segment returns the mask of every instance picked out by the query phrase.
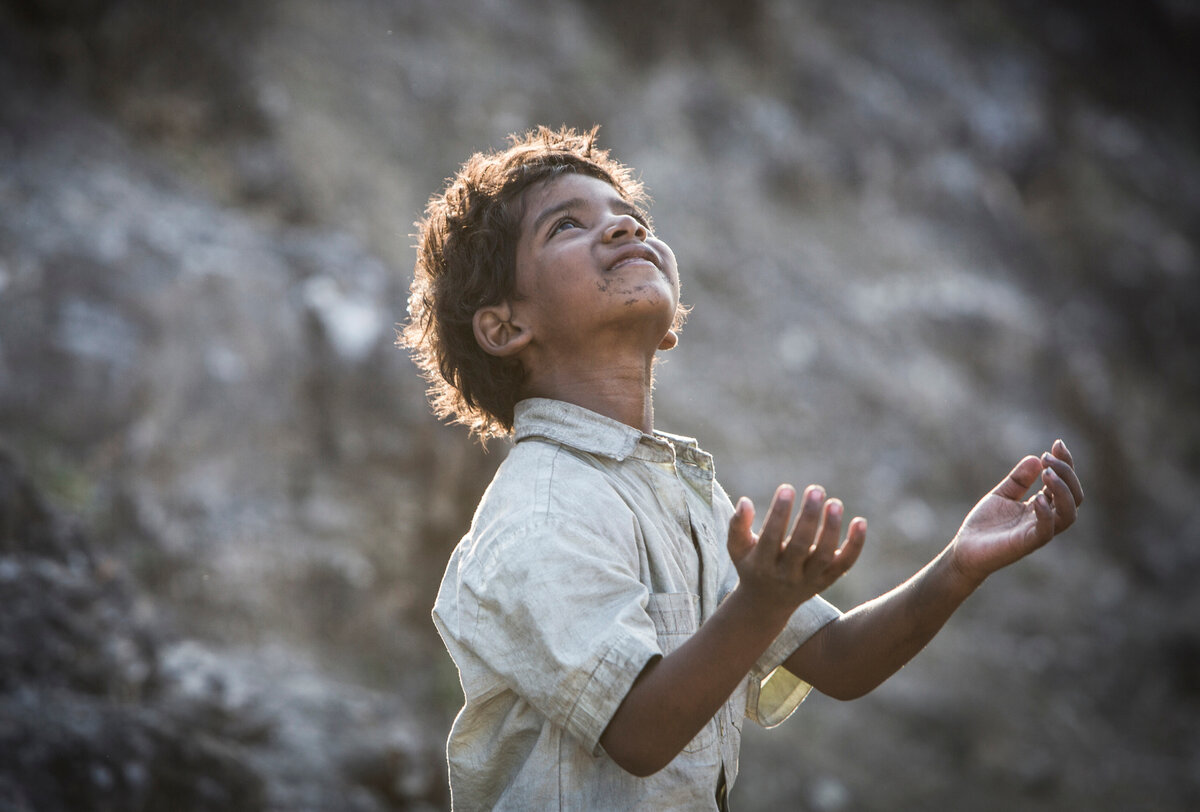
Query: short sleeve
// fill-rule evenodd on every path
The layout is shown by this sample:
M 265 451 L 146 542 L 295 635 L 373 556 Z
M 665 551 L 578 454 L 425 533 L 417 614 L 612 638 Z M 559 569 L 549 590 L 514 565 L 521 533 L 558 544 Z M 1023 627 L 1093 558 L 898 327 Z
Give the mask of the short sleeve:
M 746 715 L 766 728 L 778 725 L 791 715 L 810 692 L 811 686 L 785 668 L 782 663 L 817 631 L 840 614 L 839 610 L 818 595 L 799 606 L 781 633 L 759 659 L 750 673 Z
M 461 561 L 457 589 L 460 645 L 468 649 L 517 694 L 551 722 L 579 740 L 589 751 L 598 752 L 599 737 L 649 659 L 661 655 L 653 624 L 646 611 L 649 590 L 639 581 L 637 552 L 631 527 L 628 540 L 608 538 L 575 523 L 545 520 L 509 528 L 478 545 Z

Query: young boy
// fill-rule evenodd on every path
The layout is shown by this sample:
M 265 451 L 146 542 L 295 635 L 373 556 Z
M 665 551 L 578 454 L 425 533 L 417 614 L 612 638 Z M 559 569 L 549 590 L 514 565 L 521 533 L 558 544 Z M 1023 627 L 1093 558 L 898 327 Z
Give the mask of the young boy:
M 465 424 L 483 439 L 510 434 L 513 444 L 448 565 L 433 618 L 460 672 L 465 701 L 449 736 L 448 753 L 452 798 L 456 809 L 723 809 L 737 773 L 742 717 L 770 726 L 785 720 L 812 688 L 845 700 L 868 693 L 915 655 L 986 576 L 1026 555 L 1072 524 L 1084 494 L 1062 441 L 1040 457 L 1028 456 L 972 510 L 950 544 L 913 579 L 844 615 L 818 596 L 856 560 L 865 540 L 866 520 L 855 517 L 844 526 L 843 505 L 814 484 L 799 494 L 789 485 L 779 486 L 758 536 L 751 531 L 755 509 L 745 497 L 734 506 L 714 478 L 712 460 L 694 441 L 654 430 L 651 392 L 655 352 L 674 347 L 683 316 L 675 256 L 652 232 L 641 185 L 586 134 L 540 128 L 498 153 L 475 154 L 430 205 L 420 227 L 416 273 L 403 337 L 429 381 L 435 411 Z

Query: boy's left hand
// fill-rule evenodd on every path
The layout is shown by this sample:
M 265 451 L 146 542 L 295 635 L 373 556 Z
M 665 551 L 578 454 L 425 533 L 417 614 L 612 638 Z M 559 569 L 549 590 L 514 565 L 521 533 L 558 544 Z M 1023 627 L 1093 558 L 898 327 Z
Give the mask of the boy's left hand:
M 981 583 L 987 576 L 1027 555 L 1073 524 L 1084 496 L 1070 453 L 1062 440 L 1056 440 L 1051 450 L 1040 457 L 1029 456 L 1020 461 L 1008 476 L 970 511 L 952 542 L 950 552 L 955 568 L 974 584 Z M 1029 499 L 1020 500 L 1040 478 L 1043 487 Z

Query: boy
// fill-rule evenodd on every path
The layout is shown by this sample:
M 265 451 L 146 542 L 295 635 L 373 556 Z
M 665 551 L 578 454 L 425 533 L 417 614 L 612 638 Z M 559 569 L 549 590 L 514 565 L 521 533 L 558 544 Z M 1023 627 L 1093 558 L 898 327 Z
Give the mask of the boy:
M 675 346 L 683 317 L 675 256 L 652 232 L 641 185 L 586 134 L 542 129 L 517 139 L 505 152 L 474 155 L 429 206 L 420 227 L 416 273 L 403 337 L 429 381 L 435 411 L 465 424 L 482 438 L 511 434 L 513 446 L 481 501 L 471 527 L 452 556 L 434 608 L 434 621 L 458 667 L 466 701 L 449 735 L 448 754 L 453 804 L 458 809 L 724 809 L 737 772 L 742 717 L 770 726 L 788 717 L 812 687 L 844 700 L 872 690 L 916 654 L 987 575 L 1036 549 L 1073 523 L 1084 494 L 1062 441 L 1040 457 L 1028 456 L 972 510 L 953 540 L 930 564 L 897 589 L 843 615 L 818 596 L 856 560 L 865 540 L 866 520 L 853 518 L 842 539 L 843 506 L 814 484 L 798 495 L 790 485 L 779 486 L 758 536 L 751 531 L 755 508 L 744 497 L 734 506 L 713 477 L 712 459 L 692 441 L 654 430 L 651 391 L 655 353 Z M 1042 489 L 1020 501 L 1039 480 Z

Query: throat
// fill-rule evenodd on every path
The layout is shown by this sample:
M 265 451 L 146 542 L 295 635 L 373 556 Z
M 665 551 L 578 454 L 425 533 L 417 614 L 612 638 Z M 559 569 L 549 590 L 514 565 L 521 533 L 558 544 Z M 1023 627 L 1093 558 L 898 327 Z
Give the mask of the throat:
M 563 374 L 532 376 L 521 394 L 526 397 L 542 397 L 568 402 L 618 421 L 648 434 L 653 432 L 653 403 L 650 370 L 605 370 L 593 368 L 571 375 Z

